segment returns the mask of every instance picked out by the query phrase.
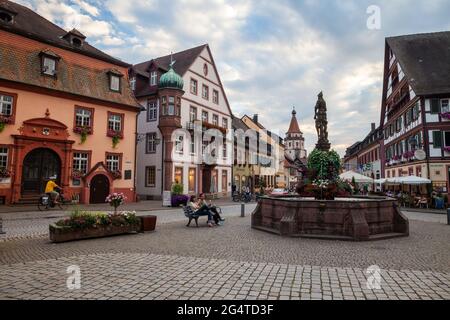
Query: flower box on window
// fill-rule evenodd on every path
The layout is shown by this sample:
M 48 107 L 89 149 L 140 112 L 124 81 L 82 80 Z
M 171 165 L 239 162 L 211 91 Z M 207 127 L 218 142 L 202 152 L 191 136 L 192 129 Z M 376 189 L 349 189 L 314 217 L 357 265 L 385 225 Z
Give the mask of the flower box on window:
M 11 124 L 13 121 L 12 117 L 7 115 L 0 115 L 0 132 L 2 132 L 7 124 Z
M 74 170 L 72 173 L 72 179 L 80 179 L 84 176 L 83 172 L 82 172 L 78 170 Z
M 107 136 L 112 138 L 116 137 L 122 139 L 123 139 L 123 133 L 121 131 L 117 131 L 110 129 L 108 129 L 107 134 Z
M 11 171 L 6 168 L 0 168 L 0 179 L 6 179 L 11 177 Z
M 444 112 L 446 113 L 441 113 L 440 115 L 442 119 L 450 120 L 450 112 Z
M 450 147 L 444 147 L 444 151 L 447 153 L 450 153 Z
M 76 126 L 73 131 L 77 134 L 80 134 L 81 138 L 81 143 L 84 143 L 86 140 L 88 135 L 91 135 L 93 131 L 91 127 L 85 126 Z

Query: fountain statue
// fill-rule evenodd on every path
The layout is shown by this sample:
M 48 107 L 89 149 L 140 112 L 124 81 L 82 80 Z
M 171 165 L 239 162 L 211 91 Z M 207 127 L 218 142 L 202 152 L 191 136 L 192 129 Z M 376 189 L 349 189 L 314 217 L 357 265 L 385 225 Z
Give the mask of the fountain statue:
M 327 127 L 328 123 L 327 118 L 327 109 L 325 100 L 323 98 L 323 94 L 321 91 L 318 96 L 318 100 L 315 107 L 315 117 L 314 115 L 315 124 L 318 136 L 318 142 L 316 145 L 316 149 L 323 151 L 330 151 L 330 144 L 328 140 L 328 134 Z

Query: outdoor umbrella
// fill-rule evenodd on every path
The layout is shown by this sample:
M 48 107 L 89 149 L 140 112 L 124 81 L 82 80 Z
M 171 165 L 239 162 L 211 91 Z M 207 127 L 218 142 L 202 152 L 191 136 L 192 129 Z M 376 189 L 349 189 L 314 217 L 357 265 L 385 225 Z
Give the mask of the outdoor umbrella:
M 349 171 L 342 173 L 339 177 L 343 180 L 348 181 L 352 181 L 354 177 L 354 181 L 357 183 L 366 184 L 373 183 L 374 181 L 375 180 L 371 178 L 360 174 L 353 171 Z
M 408 176 L 406 177 L 401 177 L 395 178 L 395 181 L 398 183 L 408 185 L 419 185 L 428 184 L 432 183 L 432 181 L 428 179 L 420 177 L 414 176 Z

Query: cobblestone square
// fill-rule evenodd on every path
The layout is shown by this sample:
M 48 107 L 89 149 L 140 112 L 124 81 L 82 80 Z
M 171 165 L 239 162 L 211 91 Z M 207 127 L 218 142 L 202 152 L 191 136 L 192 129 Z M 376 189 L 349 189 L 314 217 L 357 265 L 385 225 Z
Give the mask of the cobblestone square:
M 4 221 L 6 233 L 0 243 L 0 299 L 7 299 L 186 299 L 219 300 L 230 299 L 330 300 L 391 299 L 395 300 L 424 299 L 450 299 L 450 251 L 448 245 L 450 238 L 449 228 L 439 217 L 416 213 L 410 215 L 410 237 L 362 243 L 307 239 L 285 238 L 251 229 L 249 214 L 254 206 L 247 206 L 246 218 L 240 218 L 239 206 L 224 207 L 225 225 L 221 227 L 207 228 L 203 222 L 199 228 L 187 228 L 181 210 L 169 210 L 154 213 L 158 216 L 157 232 L 55 244 L 50 243 L 46 231 L 49 222 L 58 218 L 19 219 L 20 215 L 10 216 Z M 370 275 L 365 270 L 374 264 L 381 268 L 380 288 L 369 289 L 366 284 Z M 80 289 L 68 290 L 67 281 L 71 274 L 67 268 L 71 266 L 79 266 L 81 276 Z

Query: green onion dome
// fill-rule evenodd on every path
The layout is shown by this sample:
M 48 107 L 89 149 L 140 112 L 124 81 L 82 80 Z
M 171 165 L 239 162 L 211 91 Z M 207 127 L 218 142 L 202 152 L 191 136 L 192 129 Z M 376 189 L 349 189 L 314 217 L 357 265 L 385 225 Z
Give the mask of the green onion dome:
M 160 78 L 159 83 L 159 88 L 170 88 L 183 90 L 184 84 L 184 82 L 181 76 L 176 73 L 173 69 L 172 65 L 171 65 L 168 72 L 164 73 Z

